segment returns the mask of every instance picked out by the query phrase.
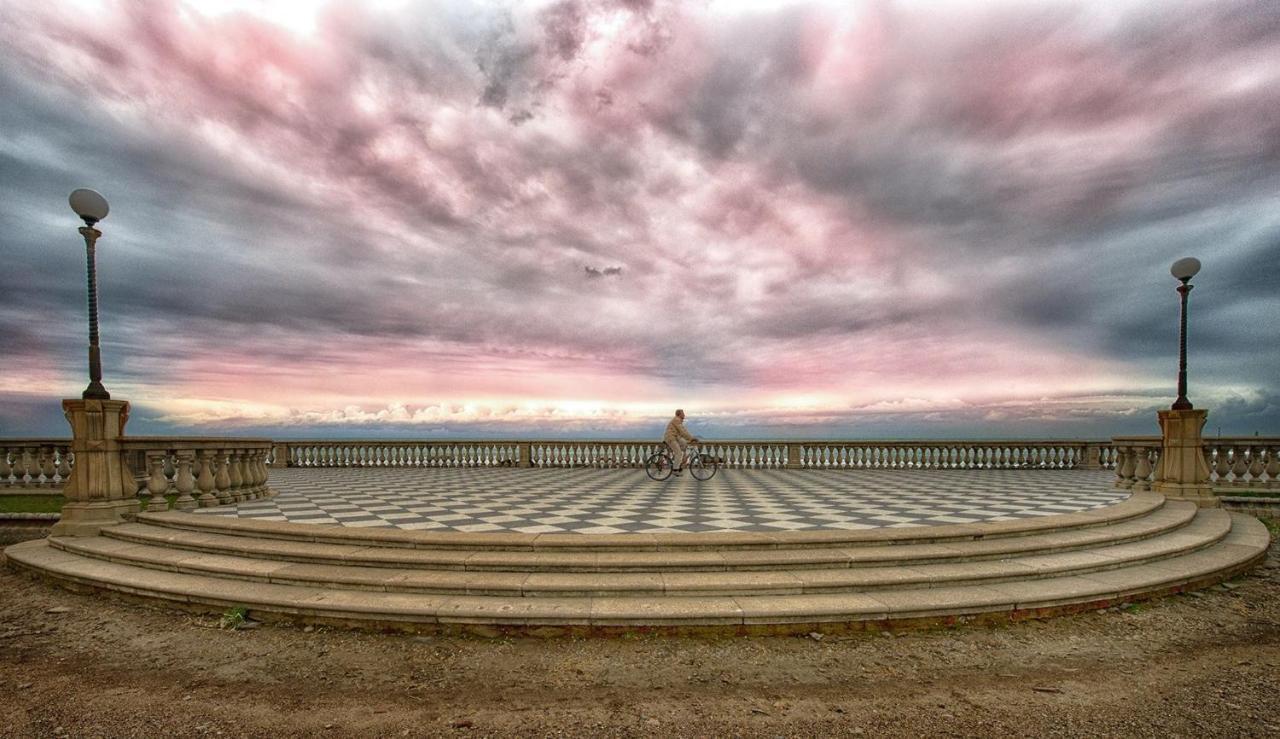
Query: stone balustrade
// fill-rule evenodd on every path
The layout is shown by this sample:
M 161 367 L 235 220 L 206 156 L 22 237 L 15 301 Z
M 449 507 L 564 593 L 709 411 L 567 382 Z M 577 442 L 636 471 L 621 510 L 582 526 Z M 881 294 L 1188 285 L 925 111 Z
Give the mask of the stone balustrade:
M 186 509 L 252 500 L 268 494 L 268 465 L 271 460 L 272 442 L 260 439 L 197 439 L 178 437 L 129 437 L 122 442 L 128 466 L 138 486 L 138 493 L 151 511 L 169 508 L 167 498 L 174 498 L 173 508 Z M 0 439 L 0 489 L 60 489 L 69 478 L 76 462 L 68 439 Z
M 274 442 L 274 466 L 303 467 L 485 467 L 520 466 L 522 443 L 508 441 L 447 442 L 412 441 L 315 440 Z
M 1204 441 L 1203 451 L 1210 473 L 1210 485 L 1214 490 L 1226 493 L 1243 489 L 1280 489 L 1280 437 L 1229 437 Z M 1157 481 L 1162 442 L 1160 437 L 1116 437 L 1112 443 L 1118 461 L 1115 466 L 1117 475 L 1116 487 L 1139 490 L 1149 490 Z
M 1157 436 L 1144 436 L 1140 437 L 1116 437 L 1112 441 L 1115 457 L 1114 467 L 1116 474 L 1115 487 L 1140 491 L 1150 490 L 1156 481 L 1156 472 L 1162 447 L 1162 438 Z
M 146 500 L 145 511 L 184 510 L 243 502 L 270 495 L 268 466 L 272 451 L 272 442 L 264 439 L 153 437 L 127 437 L 122 444 L 129 466 L 139 484 L 138 495 Z
M 60 488 L 69 477 L 74 460 L 69 439 L 0 439 L 0 488 Z
M 1243 489 L 1280 489 L 1280 437 L 1228 437 L 1204 440 L 1204 450 L 1205 460 L 1210 470 L 1214 488 L 1226 492 Z
M 1031 441 L 817 441 L 743 440 L 735 441 L 704 441 L 700 451 L 718 458 L 726 468 L 741 469 L 1113 469 L 1116 459 L 1111 442 L 1059 440 Z M 433 441 L 300 440 L 275 442 L 276 466 L 311 467 L 639 467 L 661 444 L 651 440 L 591 441 L 513 441 L 509 440 Z
M 805 442 L 791 445 L 797 452 L 801 468 L 838 469 L 1106 469 L 1115 463 L 1110 443 L 1052 440 L 1040 441 L 907 441 Z

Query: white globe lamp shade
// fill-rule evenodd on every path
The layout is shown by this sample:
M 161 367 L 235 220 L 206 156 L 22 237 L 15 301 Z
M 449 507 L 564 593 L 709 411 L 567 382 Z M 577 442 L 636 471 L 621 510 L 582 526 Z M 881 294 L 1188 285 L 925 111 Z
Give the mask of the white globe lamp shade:
M 1187 257 L 1178 260 L 1171 266 L 1171 274 L 1177 279 L 1181 281 L 1186 281 L 1190 279 L 1198 273 L 1201 267 L 1200 261 L 1193 257 Z
M 99 193 L 90 189 L 81 188 L 73 191 L 69 197 L 69 203 L 74 212 L 90 226 L 106 217 L 109 211 L 108 201 Z

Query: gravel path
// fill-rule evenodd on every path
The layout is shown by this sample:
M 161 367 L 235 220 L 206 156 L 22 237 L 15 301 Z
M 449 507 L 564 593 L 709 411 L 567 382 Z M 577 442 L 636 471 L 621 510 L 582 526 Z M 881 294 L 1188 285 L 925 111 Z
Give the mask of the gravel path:
M 1102 735 L 1275 736 L 1280 733 L 1280 568 L 1274 543 L 1270 560 L 1252 574 L 1211 590 L 1105 612 L 1000 627 L 843 637 L 541 639 L 383 635 L 269 626 L 237 631 L 219 630 L 216 620 L 65 592 L 0 569 L 0 736 L 741 736 Z

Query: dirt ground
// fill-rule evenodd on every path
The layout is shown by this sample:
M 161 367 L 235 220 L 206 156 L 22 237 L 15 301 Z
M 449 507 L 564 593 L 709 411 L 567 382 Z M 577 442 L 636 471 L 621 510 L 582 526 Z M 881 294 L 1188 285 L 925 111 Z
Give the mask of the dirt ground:
M 0 569 L 0 736 L 217 736 L 971 736 L 975 735 L 1280 736 L 1280 548 L 1273 544 L 1270 560 L 1253 573 L 1209 590 L 1102 612 L 1004 626 L 845 636 L 732 637 L 494 638 L 367 634 L 266 624 L 247 630 L 220 630 L 216 619 L 70 593 Z

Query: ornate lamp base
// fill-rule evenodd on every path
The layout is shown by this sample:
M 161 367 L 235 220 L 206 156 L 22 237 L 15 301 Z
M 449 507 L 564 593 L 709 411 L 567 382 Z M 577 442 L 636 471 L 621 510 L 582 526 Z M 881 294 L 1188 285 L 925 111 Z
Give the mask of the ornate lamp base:
M 63 403 L 64 413 L 71 426 L 73 437 L 71 450 L 75 456 L 75 465 L 63 491 L 67 501 L 62 510 L 60 521 L 52 527 L 51 536 L 90 536 L 98 534 L 101 528 L 131 520 L 138 511 L 137 486 L 133 474 L 126 463 L 121 444 L 130 406 L 126 400 L 66 399 Z
M 1164 410 L 1158 411 L 1163 440 L 1158 472 L 1153 489 L 1172 499 L 1190 500 L 1202 507 L 1218 507 L 1220 502 L 1213 492 L 1210 481 L 1210 471 L 1204 457 L 1202 430 L 1207 420 L 1207 410 Z

